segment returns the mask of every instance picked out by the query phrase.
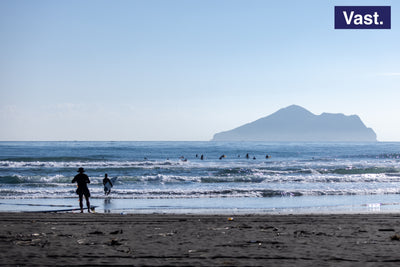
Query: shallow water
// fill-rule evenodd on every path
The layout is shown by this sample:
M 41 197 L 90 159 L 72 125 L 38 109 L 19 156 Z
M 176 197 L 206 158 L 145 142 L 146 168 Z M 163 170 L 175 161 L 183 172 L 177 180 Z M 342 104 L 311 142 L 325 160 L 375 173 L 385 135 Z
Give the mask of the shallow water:
M 65 203 L 72 207 L 77 207 L 76 187 L 71 181 L 79 167 L 84 167 L 91 180 L 89 187 L 92 195 L 92 204 L 98 206 L 97 210 L 101 212 L 188 212 L 217 213 L 297 212 L 302 211 L 322 213 L 326 211 L 373 212 L 397 211 L 400 188 L 400 143 L 303 143 L 211 142 L 0 142 L 0 211 L 45 210 L 63 207 L 46 207 L 50 204 Z M 102 180 L 106 172 L 111 177 L 118 177 L 109 200 L 103 193 Z M 24 203 L 40 204 L 45 206 L 29 206 Z
M 123 214 L 134 213 L 170 213 L 177 214 L 181 213 L 188 214 L 299 214 L 366 213 L 398 212 L 400 209 L 400 202 L 397 195 L 385 195 L 353 196 L 312 196 L 290 197 L 258 198 L 201 198 L 179 199 L 115 199 L 111 198 L 99 199 L 91 199 L 91 205 L 95 207 L 95 212 L 100 213 L 119 213 Z M 79 212 L 77 198 L 49 199 L 37 198 L 39 199 L 4 199 L 0 200 L 0 211 L 52 212 L 71 211 Z M 86 211 L 86 203 L 84 206 Z

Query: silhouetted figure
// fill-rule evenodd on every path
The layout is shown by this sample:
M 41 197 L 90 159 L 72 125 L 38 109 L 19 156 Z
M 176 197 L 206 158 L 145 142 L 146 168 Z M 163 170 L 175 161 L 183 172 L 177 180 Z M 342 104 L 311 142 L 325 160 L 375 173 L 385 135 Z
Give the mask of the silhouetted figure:
M 247 152 L 246 157 L 248 160 L 249 158 L 249 154 Z
M 272 156 L 269 156 L 267 153 L 266 158 L 267 159 L 268 159 Z
M 81 212 L 82 214 L 83 212 L 83 194 L 85 197 L 88 210 L 89 214 L 90 212 L 90 201 L 89 203 L 90 192 L 87 186 L 88 183 L 90 183 L 89 177 L 85 174 L 83 173 L 85 172 L 83 168 L 81 166 L 78 170 L 79 174 L 76 175 L 72 181 L 72 183 L 77 182 L 77 184 L 78 188 L 77 188 L 76 192 L 79 196 L 79 201 Z
M 201 160 L 205 160 L 204 159 L 203 153 L 200 158 Z
M 222 154 L 224 155 L 221 155 L 219 159 L 222 160 L 224 158 L 226 158 L 226 155 Z
M 183 157 L 185 156 L 180 156 L 179 159 L 184 162 L 187 162 L 187 158 Z
M 103 180 L 104 190 L 105 195 L 109 195 L 111 191 L 111 187 L 113 187 L 113 185 L 111 181 L 108 177 L 108 175 L 106 172 L 105 177 Z

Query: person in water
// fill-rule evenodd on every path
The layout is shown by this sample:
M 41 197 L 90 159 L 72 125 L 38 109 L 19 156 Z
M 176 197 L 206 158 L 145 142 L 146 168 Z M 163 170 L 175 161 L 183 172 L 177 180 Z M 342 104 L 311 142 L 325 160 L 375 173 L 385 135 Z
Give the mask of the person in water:
M 109 195 L 111 191 L 111 187 L 113 187 L 113 185 L 111 181 L 108 177 L 108 175 L 106 172 L 105 177 L 103 180 L 104 189 L 105 195 Z M 108 188 L 104 186 L 108 183 L 110 183 L 111 186 Z
M 82 214 L 83 212 L 83 194 L 85 197 L 89 214 L 90 212 L 90 203 L 89 199 L 90 195 L 90 192 L 87 186 L 88 183 L 90 183 L 89 177 L 85 174 L 83 173 L 85 172 L 84 168 L 80 167 L 78 170 L 79 174 L 76 175 L 72 181 L 72 183 L 78 182 L 77 183 L 78 188 L 77 188 L 76 192 L 79 196 L 79 201 L 81 212 Z

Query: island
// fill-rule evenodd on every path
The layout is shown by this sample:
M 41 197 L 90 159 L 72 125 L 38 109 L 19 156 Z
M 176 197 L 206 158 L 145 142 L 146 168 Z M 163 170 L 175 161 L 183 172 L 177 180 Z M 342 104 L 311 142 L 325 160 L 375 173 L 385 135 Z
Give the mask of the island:
M 276 112 L 266 117 L 261 118 L 255 121 L 227 131 L 216 133 L 211 141 L 254 141 L 283 142 L 287 141 L 294 142 L 377 142 L 377 136 L 373 129 L 367 128 L 358 115 L 353 115 L 348 116 L 343 114 L 323 113 L 317 116 L 301 106 L 295 105 L 291 105 Z

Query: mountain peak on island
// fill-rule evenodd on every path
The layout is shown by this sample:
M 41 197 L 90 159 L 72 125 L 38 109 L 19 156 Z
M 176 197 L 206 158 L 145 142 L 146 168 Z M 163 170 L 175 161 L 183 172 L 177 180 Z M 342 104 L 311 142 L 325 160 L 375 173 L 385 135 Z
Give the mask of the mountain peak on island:
M 261 118 L 253 122 L 241 126 L 231 130 L 215 134 L 212 141 L 269 141 L 273 142 L 277 141 L 314 142 L 376 142 L 377 138 L 375 133 L 371 128 L 367 128 L 357 115 L 353 115 L 347 116 L 343 114 L 322 113 L 321 115 L 316 115 L 301 106 L 295 105 L 291 105 L 276 112 L 266 117 Z
M 276 113 L 279 112 L 301 112 L 313 114 L 311 112 L 304 108 L 298 105 L 292 104 L 294 105 L 291 105 L 287 107 L 281 109 L 276 112 Z
M 292 117 L 297 116 L 295 117 L 300 117 L 304 116 L 305 117 L 313 116 L 315 115 L 303 107 L 296 105 L 292 105 L 285 108 L 283 108 L 272 114 L 269 116 L 275 116 L 286 117 L 284 116 Z

